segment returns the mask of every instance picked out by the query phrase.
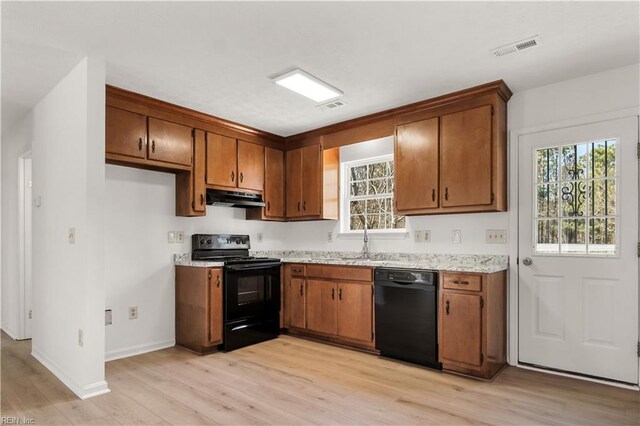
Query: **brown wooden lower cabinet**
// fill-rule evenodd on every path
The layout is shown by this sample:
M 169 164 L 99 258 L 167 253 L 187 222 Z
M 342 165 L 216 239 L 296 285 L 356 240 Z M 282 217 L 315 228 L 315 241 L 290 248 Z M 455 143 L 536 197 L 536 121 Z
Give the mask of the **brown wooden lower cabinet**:
M 289 264 L 284 266 L 283 278 L 285 282 L 283 286 L 285 290 L 284 326 L 295 333 L 307 334 L 333 342 L 365 349 L 374 349 L 373 318 L 373 276 L 371 268 L 361 267 L 322 265 L 299 265 Z
M 187 348 L 199 353 L 206 353 L 216 349 L 223 340 L 223 274 L 221 268 L 210 268 L 183 266 L 176 266 L 175 294 L 176 312 L 175 318 L 176 334 L 176 344 Z
M 501 370 L 506 363 L 506 271 L 489 274 L 440 273 L 439 294 L 439 356 L 443 369 L 490 379 Z

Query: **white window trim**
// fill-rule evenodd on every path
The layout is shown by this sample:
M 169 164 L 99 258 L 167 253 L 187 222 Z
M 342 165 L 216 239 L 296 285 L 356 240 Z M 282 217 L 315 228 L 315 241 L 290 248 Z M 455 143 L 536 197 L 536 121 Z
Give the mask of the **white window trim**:
M 363 230 L 350 230 L 348 219 L 350 217 L 348 196 L 349 192 L 349 179 L 348 168 L 375 162 L 392 161 L 395 159 L 392 153 L 387 155 L 379 156 L 345 162 L 341 164 L 341 173 L 340 196 L 341 203 L 339 220 L 340 224 L 340 231 L 337 238 L 346 239 L 361 239 L 364 232 Z M 367 230 L 368 235 L 377 239 L 403 239 L 407 238 L 409 234 L 405 224 L 405 229 L 385 229 Z

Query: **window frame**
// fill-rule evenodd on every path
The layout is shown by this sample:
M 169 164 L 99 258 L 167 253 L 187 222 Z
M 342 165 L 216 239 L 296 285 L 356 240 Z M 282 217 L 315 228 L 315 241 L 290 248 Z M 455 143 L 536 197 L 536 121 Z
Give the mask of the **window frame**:
M 618 189 L 620 181 L 620 164 L 617 160 L 619 141 L 619 137 L 603 137 L 599 138 L 568 142 L 564 142 L 546 146 L 532 147 L 532 207 L 531 211 L 532 217 L 532 255 L 543 257 L 575 257 L 598 258 L 620 258 L 620 231 L 618 227 L 619 217 L 620 194 Z M 585 252 L 562 252 L 562 233 L 561 223 L 563 219 L 568 220 L 571 216 L 563 217 L 561 196 L 557 196 L 557 217 L 551 217 L 547 218 L 538 216 L 537 186 L 545 183 L 537 181 L 537 151 L 558 148 L 559 152 L 557 171 L 558 177 L 556 181 L 547 183 L 557 184 L 559 193 L 563 183 L 577 182 L 582 181 L 586 182 L 588 187 L 589 182 L 611 180 L 615 181 L 615 199 L 616 213 L 612 215 L 607 215 L 606 218 L 611 218 L 616 221 L 615 249 L 614 253 L 606 253 L 590 252 L 589 233 L 589 219 L 604 219 L 605 216 L 589 215 L 589 205 L 585 201 L 585 215 L 581 218 L 585 219 Z M 576 145 L 587 145 L 587 158 L 591 158 L 590 144 L 603 141 L 614 141 L 616 148 L 615 174 L 613 176 L 599 177 L 595 178 L 589 175 L 584 179 L 575 179 L 563 180 L 561 176 L 562 168 L 561 152 L 564 147 Z M 546 252 L 537 250 L 538 229 L 537 225 L 538 219 L 558 220 L 558 252 Z
M 365 158 L 341 163 L 340 202 L 341 202 L 339 222 L 340 222 L 340 236 L 359 236 L 363 234 L 364 230 L 353 230 L 349 229 L 350 225 L 350 200 L 351 202 L 350 187 L 351 181 L 349 172 L 350 168 L 382 162 L 394 161 L 394 154 L 387 154 L 385 155 Z M 404 238 L 408 233 L 407 228 L 406 215 L 405 218 L 405 227 L 393 229 L 367 229 L 368 235 L 377 235 L 396 236 Z M 392 199 L 395 200 L 395 186 Z M 358 197 L 358 199 L 368 199 L 368 197 Z

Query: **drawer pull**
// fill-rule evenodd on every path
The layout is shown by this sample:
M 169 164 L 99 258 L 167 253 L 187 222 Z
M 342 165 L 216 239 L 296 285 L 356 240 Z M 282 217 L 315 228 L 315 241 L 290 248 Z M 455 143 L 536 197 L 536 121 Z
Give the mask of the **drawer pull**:
M 152 153 L 155 153 L 155 140 L 152 140 Z
M 454 279 L 453 284 L 464 285 L 468 285 L 469 283 L 469 281 L 465 281 L 455 280 Z
M 448 187 L 445 187 L 445 192 L 444 196 L 445 200 L 448 200 L 449 196 Z
M 298 273 L 302 273 L 302 269 L 293 269 L 293 272 Z
M 139 138 L 138 141 L 138 147 L 139 151 L 142 151 L 143 142 L 142 138 Z
M 221 281 L 219 274 L 216 278 L 216 287 L 220 287 Z
M 303 284 L 300 284 L 300 295 L 303 296 Z
M 231 181 L 234 182 L 235 182 L 235 173 L 233 170 L 231 173 Z
M 331 290 L 331 299 L 334 300 L 335 300 L 335 290 L 333 287 Z
M 243 174 L 244 173 L 240 172 L 240 181 L 242 184 L 243 180 Z
M 449 315 L 450 311 L 450 302 L 447 300 L 445 303 L 445 311 L 446 315 Z
M 340 288 L 338 294 L 339 300 L 342 300 L 342 288 Z
M 432 189 L 432 201 L 435 201 L 435 195 L 436 197 L 435 190 L 435 189 Z

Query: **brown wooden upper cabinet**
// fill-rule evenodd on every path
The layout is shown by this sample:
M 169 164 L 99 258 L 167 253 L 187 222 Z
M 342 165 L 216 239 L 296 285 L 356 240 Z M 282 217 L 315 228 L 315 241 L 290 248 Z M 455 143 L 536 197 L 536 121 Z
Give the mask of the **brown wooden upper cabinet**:
M 209 132 L 206 135 L 207 145 L 206 178 L 206 184 L 231 189 L 235 188 L 257 191 L 264 191 L 264 146 Z
M 285 155 L 283 151 L 267 147 L 265 150 L 265 178 L 264 200 L 266 204 L 265 209 L 265 216 L 271 218 L 284 218 L 285 216 L 285 160 Z
M 290 219 L 338 219 L 339 168 L 339 149 L 322 150 L 322 145 L 311 145 L 291 150 L 286 152 L 286 217 Z
M 423 113 L 428 116 L 420 120 L 420 113 L 414 113 L 405 119 L 400 118 L 396 127 L 395 148 L 395 190 L 396 212 L 409 215 L 420 214 L 507 211 L 506 160 L 506 102 L 495 93 L 477 98 L 454 103 Z
M 178 172 L 176 175 L 176 215 L 189 217 L 196 216 L 204 216 L 206 213 L 206 192 L 205 181 L 206 153 L 205 132 L 197 129 L 194 131 L 193 150 L 194 156 L 193 167 L 191 171 Z
M 138 165 L 142 167 L 175 170 L 187 170 L 191 168 L 193 152 L 193 129 L 189 127 L 113 107 L 106 106 L 106 153 L 107 161 L 118 164 Z
M 400 212 L 438 208 L 439 189 L 438 174 L 439 128 L 439 117 L 429 119 L 397 126 L 394 160 L 395 186 L 395 196 L 396 210 Z M 417 182 L 420 189 L 415 190 Z

